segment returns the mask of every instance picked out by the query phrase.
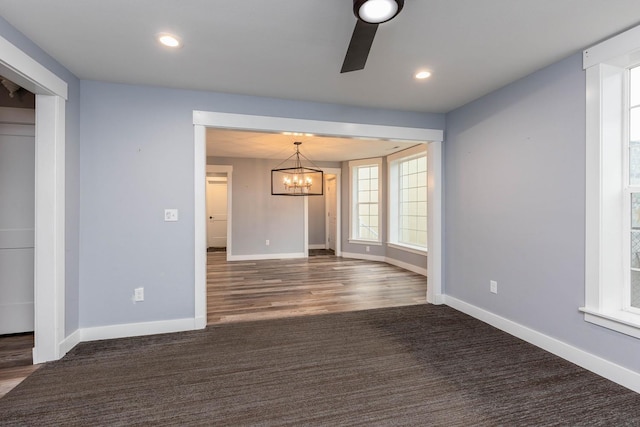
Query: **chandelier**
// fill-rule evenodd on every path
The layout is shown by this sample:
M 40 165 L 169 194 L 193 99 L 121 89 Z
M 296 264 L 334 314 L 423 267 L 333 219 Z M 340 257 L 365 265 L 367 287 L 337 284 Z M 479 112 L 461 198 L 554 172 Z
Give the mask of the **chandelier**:
M 299 151 L 299 147 L 303 142 L 294 142 L 296 152 L 279 164 L 276 168 L 271 170 L 271 195 L 300 196 L 323 195 L 323 189 L 324 183 L 323 176 L 323 172 Z M 301 157 L 315 168 L 303 166 L 300 156 Z M 291 167 L 285 168 L 278 168 L 288 162 L 292 163 Z

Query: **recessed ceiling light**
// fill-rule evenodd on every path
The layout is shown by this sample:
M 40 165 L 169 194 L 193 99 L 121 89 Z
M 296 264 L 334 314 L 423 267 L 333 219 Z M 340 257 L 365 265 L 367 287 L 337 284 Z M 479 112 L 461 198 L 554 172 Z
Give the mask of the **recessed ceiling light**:
M 157 35 L 157 37 L 158 41 L 162 44 L 168 47 L 176 48 L 182 46 L 182 44 L 180 40 L 177 36 L 167 33 L 161 33 Z
M 427 71 L 421 71 L 417 73 L 416 72 L 415 78 L 418 79 L 425 79 L 431 76 L 431 72 Z

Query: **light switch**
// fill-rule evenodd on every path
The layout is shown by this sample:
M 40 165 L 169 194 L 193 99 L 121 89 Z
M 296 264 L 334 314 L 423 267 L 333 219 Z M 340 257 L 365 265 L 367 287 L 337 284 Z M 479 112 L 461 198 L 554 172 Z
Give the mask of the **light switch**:
M 178 209 L 165 209 L 164 214 L 164 220 L 168 222 L 169 221 L 178 221 Z

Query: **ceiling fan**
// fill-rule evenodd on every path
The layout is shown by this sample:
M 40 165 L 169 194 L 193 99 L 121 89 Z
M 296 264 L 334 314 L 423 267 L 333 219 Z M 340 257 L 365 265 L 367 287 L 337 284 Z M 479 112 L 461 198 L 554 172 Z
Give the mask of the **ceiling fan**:
M 404 4 L 404 0 L 353 0 L 353 10 L 357 20 L 342 67 L 341 73 L 349 72 L 363 69 L 365 65 L 379 24 L 386 22 L 394 18 L 402 9 Z

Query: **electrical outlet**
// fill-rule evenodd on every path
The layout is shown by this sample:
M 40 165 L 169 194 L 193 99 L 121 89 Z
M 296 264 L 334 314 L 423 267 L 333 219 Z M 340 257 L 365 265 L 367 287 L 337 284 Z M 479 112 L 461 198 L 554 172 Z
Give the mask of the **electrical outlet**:
M 265 245 L 268 246 L 270 245 L 270 240 L 267 239 L 265 242 Z
M 164 220 L 168 222 L 171 222 L 178 221 L 178 209 L 165 209 L 164 214 Z
M 370 252 L 370 247 L 368 246 L 366 246 L 365 250 L 367 251 L 365 252 Z
M 496 294 L 497 294 L 498 290 L 497 286 L 497 282 L 493 280 L 491 280 L 490 283 L 490 292 Z
M 144 301 L 144 287 L 134 288 L 134 300 L 135 302 L 139 302 Z

